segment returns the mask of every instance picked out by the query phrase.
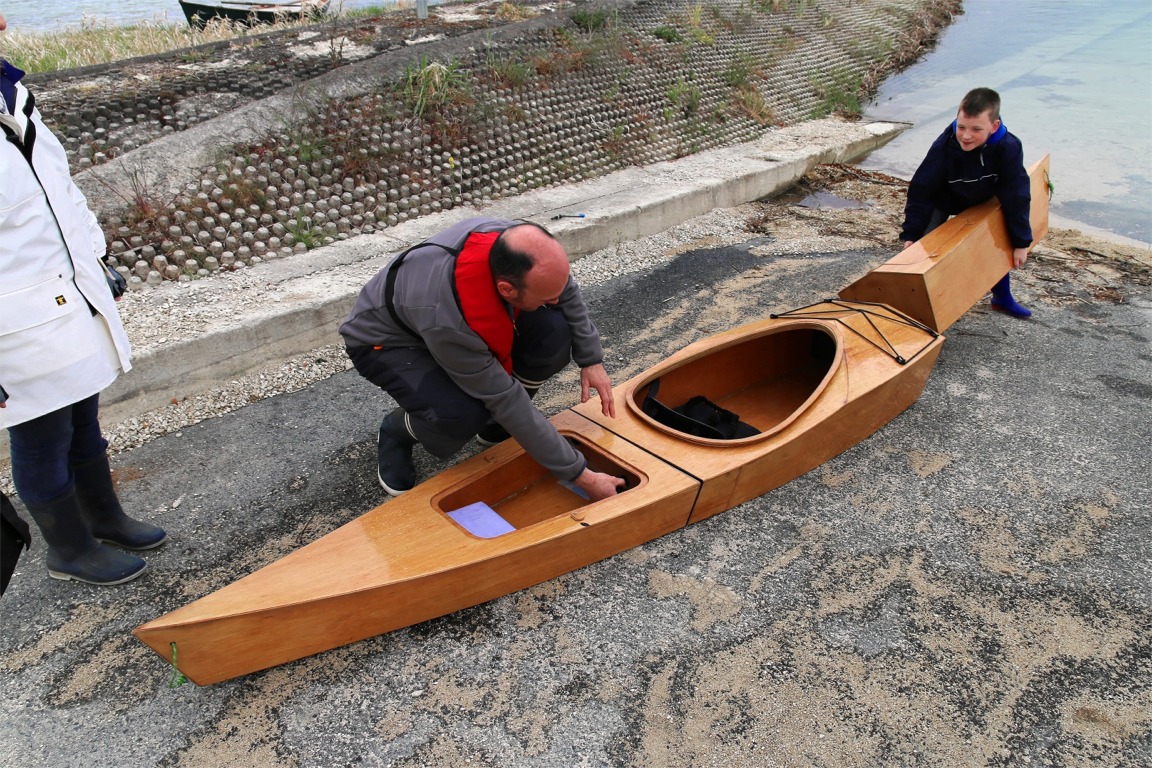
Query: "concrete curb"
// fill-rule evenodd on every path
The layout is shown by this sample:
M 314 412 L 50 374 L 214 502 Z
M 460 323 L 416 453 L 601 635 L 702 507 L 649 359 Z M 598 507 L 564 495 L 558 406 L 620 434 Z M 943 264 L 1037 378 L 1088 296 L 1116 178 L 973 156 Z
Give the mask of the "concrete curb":
M 133 369 L 102 393 L 102 418 L 110 424 L 204 391 L 274 361 L 340 341 L 337 330 L 367 276 L 379 269 L 393 253 L 434 233 L 451 222 L 476 215 L 531 219 L 549 226 L 574 259 L 617 243 L 657 233 L 719 207 L 732 207 L 783 191 L 818 163 L 852 161 L 885 144 L 908 126 L 894 123 L 850 124 L 835 120 L 818 120 L 772 132 L 761 140 L 646 167 L 629 168 L 602 178 L 499 200 L 481 208 L 463 208 L 421 218 L 377 234 L 355 238 L 312 251 L 306 257 L 270 262 L 254 267 L 280 297 L 273 306 L 244 311 L 244 301 L 235 302 L 236 311 L 209 334 L 144 351 L 136 356 Z M 586 218 L 551 221 L 558 212 L 581 212 Z

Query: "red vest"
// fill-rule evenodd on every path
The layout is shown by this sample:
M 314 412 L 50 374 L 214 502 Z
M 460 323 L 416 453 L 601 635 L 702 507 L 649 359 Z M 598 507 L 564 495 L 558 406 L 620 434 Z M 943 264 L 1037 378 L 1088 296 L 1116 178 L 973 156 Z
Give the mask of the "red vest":
M 456 292 L 465 321 L 470 328 L 479 335 L 506 371 L 512 374 L 512 350 L 514 335 L 513 317 L 509 315 L 508 308 L 499 295 L 489 263 L 489 253 L 500 232 L 470 234 L 456 259 L 454 273 Z

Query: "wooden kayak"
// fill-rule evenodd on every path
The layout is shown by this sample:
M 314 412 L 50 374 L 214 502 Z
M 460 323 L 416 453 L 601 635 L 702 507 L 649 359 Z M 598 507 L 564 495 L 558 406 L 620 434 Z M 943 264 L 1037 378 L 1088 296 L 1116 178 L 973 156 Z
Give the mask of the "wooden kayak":
M 769 319 L 696 343 L 625 386 L 629 405 L 617 424 L 589 405 L 557 414 L 551 421 L 587 457 L 592 468 L 626 478 L 626 489 L 614 498 L 591 503 L 555 481 L 513 441 L 506 441 L 452 468 L 297 551 L 220 590 L 134 630 L 135 635 L 170 661 L 175 646 L 180 671 L 197 684 L 208 684 L 269 667 L 476 605 L 617 554 L 779 486 L 862 439 L 917 399 L 943 338 L 885 308 L 833 302 L 802 310 L 800 315 Z M 656 375 L 664 381 L 663 395 L 678 398 L 692 378 L 710 382 L 699 393 L 729 408 L 736 408 L 762 431 L 734 442 L 694 437 L 663 428 L 639 410 L 634 401 Z M 452 515 L 461 511 L 480 515 L 461 524 Z M 887 332 L 895 358 L 882 337 Z
M 563 412 L 550 419 L 596 469 L 626 478 L 625 490 L 613 498 L 591 502 L 554 480 L 511 439 L 459 464 L 297 551 L 201 599 L 136 628 L 134 634 L 198 685 L 210 684 L 264 669 L 486 602 L 622 552 L 761 495 L 805 473 L 872 434 L 918 399 L 945 339 L 928 324 L 885 304 L 833 298 L 700 340 L 616 388 L 624 403 L 613 420 L 602 415 L 595 400 Z M 1001 267 L 1009 249 L 1006 237 L 989 236 L 1001 214 L 985 206 L 981 221 L 944 224 L 938 237 L 971 261 L 985 258 L 978 242 L 998 250 Z M 937 292 L 928 291 L 927 317 L 940 318 Z M 1046 189 L 1043 221 L 1033 220 L 1037 233 L 1047 231 Z M 950 253 L 931 255 L 935 263 L 950 263 Z

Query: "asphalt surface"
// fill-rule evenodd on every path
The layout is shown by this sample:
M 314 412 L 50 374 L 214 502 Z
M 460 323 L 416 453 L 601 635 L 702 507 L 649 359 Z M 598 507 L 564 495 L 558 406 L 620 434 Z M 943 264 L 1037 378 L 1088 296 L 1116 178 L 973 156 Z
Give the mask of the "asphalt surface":
M 215 686 L 169 688 L 171 670 L 129 634 L 132 628 L 265 565 L 385 500 L 375 478 L 375 429 L 389 399 L 351 372 L 207 421 L 115 457 L 125 505 L 169 529 L 171 541 L 148 557 L 150 570 L 137 581 L 114 590 L 53 581 L 44 574 L 42 545 L 24 557 L 0 608 L 4 630 L 0 639 L 0 765 L 9 766 L 905 766 L 1140 766 L 1152 764 L 1152 497 L 1147 446 L 1152 444 L 1152 296 L 1145 288 L 1125 303 L 1037 303 L 1033 320 L 1021 322 L 979 305 L 952 327 L 921 399 L 874 436 L 776 491 L 629 552 L 476 608 Z M 686 252 L 664 267 L 595 286 L 586 292 L 607 344 L 609 372 L 620 382 L 695 339 L 830 295 L 889 255 L 877 249 L 770 258 L 751 240 L 742 247 Z M 577 402 L 577 378 L 567 371 L 536 400 L 549 413 Z M 425 475 L 444 467 L 418 451 Z

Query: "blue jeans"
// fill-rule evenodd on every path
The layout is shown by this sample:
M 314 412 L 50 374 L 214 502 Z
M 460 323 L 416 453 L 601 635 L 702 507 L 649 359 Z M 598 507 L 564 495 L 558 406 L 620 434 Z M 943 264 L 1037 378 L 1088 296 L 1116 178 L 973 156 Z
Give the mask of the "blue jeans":
M 18 495 L 27 504 L 41 504 L 57 498 L 71 488 L 74 481 L 72 467 L 98 457 L 106 451 L 107 444 L 102 435 L 98 419 L 99 395 L 97 394 L 61 409 L 9 428 L 13 481 Z

